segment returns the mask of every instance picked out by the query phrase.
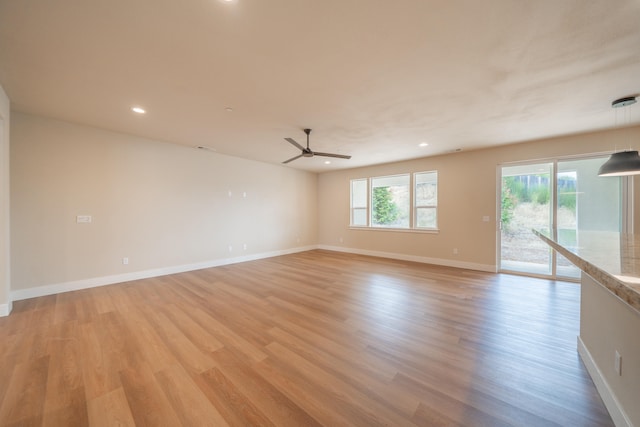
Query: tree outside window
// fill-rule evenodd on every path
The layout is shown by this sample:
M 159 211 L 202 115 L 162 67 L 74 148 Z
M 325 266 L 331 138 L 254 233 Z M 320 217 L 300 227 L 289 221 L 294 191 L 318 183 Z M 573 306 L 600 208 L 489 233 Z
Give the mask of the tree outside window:
M 389 187 L 378 187 L 373 189 L 372 204 L 373 209 L 372 214 L 373 215 L 372 222 L 378 225 L 389 225 L 394 223 L 399 216 L 398 207 L 393 200 L 393 196 Z
M 377 227 L 402 228 L 409 228 L 410 199 L 409 186 L 410 176 L 407 174 L 402 175 L 372 178 L 371 205 L 372 205 L 371 218 L 371 227 Z

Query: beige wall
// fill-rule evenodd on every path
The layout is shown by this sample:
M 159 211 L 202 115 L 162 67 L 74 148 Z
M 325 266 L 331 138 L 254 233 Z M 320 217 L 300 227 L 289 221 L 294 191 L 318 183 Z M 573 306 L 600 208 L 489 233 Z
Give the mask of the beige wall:
M 374 252 L 392 254 L 402 258 L 421 260 L 450 265 L 488 270 L 495 270 L 496 264 L 497 167 L 502 163 L 570 156 L 580 154 L 611 152 L 616 147 L 627 147 L 640 141 L 640 127 L 578 135 L 445 155 L 383 165 L 325 173 L 319 176 L 319 244 L 325 247 L 368 253 Z M 429 170 L 437 170 L 439 182 L 439 234 L 362 230 L 349 229 L 349 179 Z M 635 194 L 635 223 L 639 225 L 640 182 L 636 177 Z M 482 222 L 482 216 L 490 216 L 490 222 Z M 458 248 L 458 255 L 453 255 L 453 248 Z
M 38 288 L 37 295 L 47 286 L 142 271 L 153 271 L 226 259 L 276 253 L 317 244 L 317 175 L 279 166 L 246 160 L 178 145 L 154 141 L 73 124 L 14 112 L 12 118 L 11 182 L 12 292 L 20 297 L 32 296 L 28 289 Z M 92 224 L 76 224 L 76 215 L 92 215 Z M 122 257 L 129 257 L 129 265 L 123 265 Z
M 640 139 L 640 127 L 566 137 L 315 175 L 281 167 L 23 114 L 12 114 L 11 188 L 11 252 L 12 256 L 11 291 L 16 292 L 49 285 L 247 256 L 273 253 L 316 245 L 365 252 L 382 253 L 464 267 L 492 270 L 496 265 L 496 170 L 500 163 L 610 151 L 615 147 L 626 147 Z M 349 180 L 353 178 L 429 170 L 439 170 L 439 234 L 355 230 L 349 229 Z M 93 215 L 92 224 L 76 224 L 76 215 Z M 640 197 L 636 196 L 636 224 L 638 218 Z M 122 257 L 129 257 L 129 265 L 122 265 Z M 489 222 L 481 221 L 484 215 L 491 217 Z M 458 255 L 452 255 L 452 248 L 458 248 Z
M 638 337 L 640 333 L 640 313 L 621 300 L 584 272 L 582 276 L 581 297 L 580 343 L 581 355 L 613 418 L 617 425 L 640 426 L 640 408 L 638 401 L 640 394 L 640 341 Z M 614 371 L 616 350 L 622 356 L 621 376 Z
M 11 310 L 10 287 L 10 186 L 9 182 L 10 174 L 10 148 L 10 103 L 9 99 L 0 85 L 0 316 L 8 314 Z

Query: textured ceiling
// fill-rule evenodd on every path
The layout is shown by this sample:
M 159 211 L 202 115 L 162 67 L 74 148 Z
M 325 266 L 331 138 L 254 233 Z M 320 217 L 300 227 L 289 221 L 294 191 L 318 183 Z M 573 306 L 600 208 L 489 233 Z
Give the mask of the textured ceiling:
M 335 160 L 324 166 L 322 158 L 302 158 L 285 166 L 315 171 L 360 166 L 547 137 L 640 123 L 640 103 L 628 108 L 622 124 L 609 105 L 615 98 L 640 93 L 640 1 L 636 0 L 340 0 L 106 0 L 0 0 L 0 82 L 12 101 L 12 109 L 189 146 L 205 145 L 222 153 L 276 164 L 300 153 L 282 138 L 291 137 L 304 144 L 303 128 L 312 127 L 311 149 L 353 155 L 352 160 Z M 143 116 L 132 114 L 130 107 L 141 104 L 149 112 Z

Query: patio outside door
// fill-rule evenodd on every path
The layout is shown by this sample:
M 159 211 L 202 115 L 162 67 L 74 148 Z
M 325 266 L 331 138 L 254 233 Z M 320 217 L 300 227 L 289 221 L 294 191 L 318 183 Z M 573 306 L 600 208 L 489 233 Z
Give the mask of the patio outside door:
M 502 167 L 501 190 L 500 247 L 500 270 L 520 272 L 538 275 L 552 275 L 552 254 L 549 246 L 533 233 L 531 229 L 552 229 L 552 181 L 553 163 L 538 163 Z
M 623 187 L 626 178 L 612 177 L 599 177 L 597 173 L 600 166 L 606 161 L 607 157 L 558 160 L 554 162 L 506 166 L 502 166 L 501 190 L 500 267 L 502 271 L 520 272 L 535 275 L 579 279 L 580 275 L 579 269 L 544 243 L 532 233 L 531 229 L 553 229 L 554 225 L 562 240 L 579 247 L 579 230 L 610 231 L 621 232 L 625 221 L 625 211 L 622 207 L 628 205 Z

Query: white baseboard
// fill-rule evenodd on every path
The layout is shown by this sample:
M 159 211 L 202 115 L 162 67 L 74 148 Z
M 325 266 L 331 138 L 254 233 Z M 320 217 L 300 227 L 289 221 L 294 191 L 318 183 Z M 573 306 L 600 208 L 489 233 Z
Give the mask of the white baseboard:
M 349 253 L 363 255 L 394 259 L 414 262 L 444 266 L 495 273 L 497 272 L 497 267 L 494 265 L 489 265 L 444 259 L 425 257 L 395 253 L 348 248 L 324 245 L 318 245 L 318 249 Z
M 372 256 L 460 268 L 496 273 L 496 266 L 441 259 L 415 256 L 386 252 L 364 250 L 323 245 L 308 246 L 237 257 L 220 259 L 184 265 L 154 269 L 108 276 L 98 277 L 15 290 L 11 292 L 11 301 L 15 301 L 78 290 L 131 281 L 190 271 L 267 258 L 318 249 Z M 4 305 L 0 305 L 0 316 L 7 316 L 11 310 L 11 303 Z
M 633 424 L 620 404 L 587 348 L 578 335 L 578 352 L 598 391 L 616 427 L 633 427 Z
M 12 310 L 12 301 L 10 301 L 6 304 L 0 304 L 0 317 L 4 317 L 9 315 Z
M 119 283 L 173 274 L 226 265 L 284 255 L 316 249 L 316 246 L 308 246 L 276 251 L 237 257 L 220 259 L 184 265 L 113 275 L 60 283 L 17 290 L 11 292 L 11 300 L 15 301 L 49 295 Z M 2 312 L 2 305 L 0 305 L 0 316 Z

